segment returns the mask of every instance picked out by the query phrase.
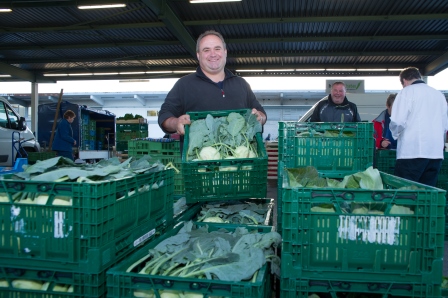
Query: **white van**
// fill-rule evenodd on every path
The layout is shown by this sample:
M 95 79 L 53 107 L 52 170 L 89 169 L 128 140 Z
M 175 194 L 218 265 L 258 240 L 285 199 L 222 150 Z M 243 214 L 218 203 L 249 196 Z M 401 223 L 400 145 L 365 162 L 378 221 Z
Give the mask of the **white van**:
M 389 94 L 396 92 L 385 92 L 383 93 L 369 93 L 357 94 L 353 93 L 351 94 L 347 93 L 346 98 L 351 102 L 356 104 L 362 121 L 370 122 L 378 116 L 382 111 L 386 109 L 386 101 Z M 319 102 L 323 100 L 327 100 L 327 95 L 314 105 L 297 121 L 302 122 L 308 122 L 315 108 Z
M 40 152 L 40 146 L 31 130 L 27 127 L 25 118 L 20 116 L 17 111 L 13 109 L 8 100 L 0 96 L 0 166 L 12 167 L 17 157 L 26 157 L 26 152 Z M 19 151 L 22 155 L 16 156 Z

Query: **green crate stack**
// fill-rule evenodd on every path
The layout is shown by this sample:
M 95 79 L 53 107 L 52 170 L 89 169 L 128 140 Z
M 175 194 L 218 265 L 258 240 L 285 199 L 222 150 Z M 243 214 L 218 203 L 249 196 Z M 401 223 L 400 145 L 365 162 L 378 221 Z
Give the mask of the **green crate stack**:
M 52 158 L 56 156 L 56 152 L 54 151 L 49 151 L 45 152 L 28 152 L 28 164 L 34 164 L 38 161 L 44 160 Z
M 178 140 L 168 139 L 153 139 L 150 138 L 146 139 L 142 139 L 130 140 L 128 143 L 128 156 L 137 158 L 145 155 L 149 155 L 156 160 L 160 160 L 165 166 L 170 162 L 180 171 L 175 173 L 174 178 L 174 194 L 178 195 L 185 194 L 185 190 L 183 178 L 182 173 L 182 167 L 180 147 L 180 143 Z
M 396 159 L 396 150 L 375 150 L 375 166 L 379 171 L 384 172 L 390 174 L 394 174 L 395 165 Z
M 375 159 L 376 168 L 380 171 L 392 174 L 394 173 L 395 164 L 396 160 L 396 150 L 376 150 L 376 154 Z M 442 166 L 440 170 L 436 187 L 444 190 L 448 192 L 448 152 L 444 152 L 444 159 L 442 163 Z M 448 215 L 446 218 L 446 223 L 445 240 L 448 241 Z
M 182 292 L 194 293 L 206 297 L 258 298 L 272 298 L 272 290 L 271 277 L 268 264 L 266 264 L 259 270 L 255 280 L 243 281 L 230 281 L 207 279 L 189 278 L 174 276 L 151 275 L 135 273 L 134 270 L 127 272 L 127 270 L 130 266 L 148 255 L 148 250 L 153 248 L 166 239 L 177 234 L 184 225 L 177 225 L 174 229 L 155 239 L 123 261 L 107 271 L 107 297 L 114 297 L 127 298 L 136 297 L 141 294 L 152 291 L 157 292 L 155 297 L 159 297 L 162 290 L 172 290 Z M 226 224 L 209 224 L 208 230 L 212 231 L 224 228 L 229 231 L 233 231 L 239 226 Z M 272 230 L 272 226 L 245 226 L 250 232 L 267 233 Z M 196 226 L 203 226 L 207 223 L 195 223 Z M 136 268 L 137 272 L 145 262 Z
M 97 127 L 96 132 L 96 138 L 98 151 L 99 150 L 107 149 L 107 146 L 105 142 L 106 140 L 106 132 L 104 127 Z
M 355 291 L 369 293 L 374 289 L 378 292 L 413 297 L 439 297 L 442 278 L 444 247 L 446 192 L 440 189 L 413 182 L 388 174 L 380 172 L 384 190 L 317 188 L 291 188 L 284 185 L 282 192 L 282 232 L 281 285 L 282 297 L 296 297 L 297 287 L 290 288 L 306 280 L 310 284 L 326 281 L 349 285 L 359 283 L 363 285 Z M 325 292 L 342 292 L 347 289 L 338 289 L 329 287 Z M 356 211 L 364 207 L 366 212 L 361 214 Z M 398 205 L 402 210 L 395 209 Z
M 184 178 L 185 192 L 187 204 L 202 202 L 231 199 L 237 200 L 247 198 L 265 198 L 267 191 L 267 179 L 268 157 L 261 133 L 257 133 L 255 137 L 258 157 L 254 158 L 232 159 L 228 159 L 209 161 L 186 161 L 188 146 L 183 146 L 182 161 L 182 173 Z M 232 112 L 240 113 L 242 116 L 252 112 L 249 110 L 226 110 L 224 111 L 209 111 L 188 113 L 192 121 L 199 119 L 205 119 L 208 114 L 214 117 L 223 117 L 227 116 Z M 185 133 L 184 144 L 189 144 L 189 126 L 186 126 Z M 236 168 L 236 170 L 226 171 L 220 171 L 223 167 L 230 168 Z
M 317 123 L 285 121 L 286 122 L 279 122 L 278 153 L 278 171 L 277 220 L 278 232 L 282 232 L 282 224 L 281 217 L 282 215 L 281 206 L 283 175 L 283 168 L 295 168 L 309 166 L 313 166 L 319 171 L 325 171 L 328 178 L 341 178 L 356 171 L 363 171 L 373 165 L 374 153 L 373 123 L 366 123 L 362 122 L 354 123 Z
M 121 152 L 127 153 L 128 151 L 128 142 L 126 141 L 117 141 L 116 144 L 116 151 Z
M 8 177 L 0 182 L 0 194 L 3 199 L 0 205 L 1 236 L 3 240 L 0 249 L 0 266 L 15 266 L 24 263 L 31 268 L 45 268 L 49 270 L 69 270 L 86 273 L 99 273 L 124 258 L 147 240 L 173 223 L 173 197 L 174 171 L 170 169 L 152 173 L 147 173 L 125 178 L 97 183 L 22 181 L 12 180 Z M 16 203 L 13 199 L 24 194 L 31 196 L 48 196 L 46 205 Z M 53 205 L 53 200 L 59 197 L 70 197 L 72 205 Z M 10 210 L 15 210 L 12 218 Z M 154 183 L 159 188 L 153 188 Z
M 146 123 L 117 123 L 116 126 L 116 130 L 119 131 L 148 131 L 148 124 Z

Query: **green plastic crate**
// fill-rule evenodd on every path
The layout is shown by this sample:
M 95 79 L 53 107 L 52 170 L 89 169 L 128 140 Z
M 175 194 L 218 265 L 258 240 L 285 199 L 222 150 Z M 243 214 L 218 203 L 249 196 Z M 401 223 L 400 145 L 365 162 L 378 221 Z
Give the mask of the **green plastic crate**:
M 128 124 L 122 123 L 117 123 L 116 126 L 116 130 L 119 131 L 148 131 L 148 124 L 146 123 L 126 123 Z
M 33 164 L 37 162 L 37 161 L 50 159 L 56 156 L 56 152 L 54 151 L 50 151 L 46 152 L 28 152 L 28 164 Z
M 197 218 L 203 206 L 209 204 L 213 205 L 218 204 L 224 208 L 228 208 L 236 204 L 252 203 L 257 204 L 262 204 L 266 205 L 266 217 L 262 225 L 272 226 L 273 222 L 273 215 L 274 199 L 242 199 L 244 200 L 232 201 L 223 201 L 221 202 L 217 201 L 210 203 L 199 203 L 191 206 L 180 215 L 175 217 L 175 221 L 179 222 L 184 221 L 188 221 L 190 220 L 197 221 Z
M 133 140 L 129 141 L 128 148 L 130 150 L 134 150 L 135 154 L 144 155 L 150 155 L 154 154 L 161 155 L 166 155 L 181 156 L 180 145 L 180 141 L 162 141 L 165 139 L 144 139 L 142 140 Z
M 148 140 L 130 140 L 128 143 L 128 156 L 137 158 L 141 157 L 145 155 L 150 155 L 153 159 L 161 161 L 165 166 L 170 162 L 180 171 L 175 173 L 174 178 L 174 194 L 185 194 L 185 190 L 183 177 L 182 172 L 182 163 L 180 149 L 180 142 L 178 141 L 167 142 Z
M 106 274 L 105 270 L 97 274 L 75 272 L 67 270 L 54 270 L 46 268 L 34 268 L 26 267 L 21 264 L 17 264 L 12 267 L 6 267 L 0 266 L 0 280 L 5 280 L 8 285 L 0 288 L 0 298 L 20 298 L 24 297 L 29 298 L 60 298 L 73 297 L 80 298 L 84 297 L 95 298 L 105 298 L 107 293 Z M 41 290 L 23 289 L 14 288 L 12 282 L 23 279 L 43 283 L 48 283 L 48 289 L 45 291 Z M 56 285 L 60 286 L 73 287 L 73 292 L 68 293 L 55 290 Z
M 441 284 L 444 248 L 446 192 L 438 189 L 380 172 L 383 183 L 384 190 L 322 188 L 292 188 L 284 187 L 282 191 L 282 278 L 308 278 L 331 279 L 335 277 L 342 280 L 355 280 L 371 281 L 392 280 L 396 282 Z M 395 205 L 408 207 L 415 214 L 390 214 L 390 209 Z M 330 213 L 311 209 L 323 204 L 333 206 L 334 212 Z M 356 207 L 366 207 L 371 214 L 356 214 Z M 372 210 L 381 210 L 385 215 L 375 214 Z
M 171 276 L 151 275 L 141 274 L 125 271 L 134 263 L 148 255 L 148 250 L 153 248 L 162 241 L 172 236 L 176 235 L 184 225 L 180 224 L 164 235 L 155 239 L 126 259 L 107 271 L 107 291 L 108 297 L 112 297 L 129 298 L 134 297 L 134 290 L 155 290 L 153 291 L 168 290 L 185 291 L 204 295 L 204 298 L 212 296 L 217 297 L 248 298 L 272 298 L 270 271 L 268 264 L 266 264 L 259 270 L 255 281 L 242 281 L 238 282 L 230 281 L 189 278 L 184 278 Z M 223 228 L 229 231 L 233 231 L 239 226 L 226 224 L 209 224 L 209 232 Z M 244 226 L 250 231 L 262 233 L 267 233 L 272 230 L 272 226 Z M 196 226 L 204 226 L 206 223 L 195 223 Z
M 396 161 L 396 150 L 375 150 L 375 168 L 382 172 L 390 174 L 394 174 L 395 165 Z
M 126 152 L 127 154 L 128 150 L 128 141 L 119 141 L 117 138 L 116 147 L 116 151 L 121 152 Z
M 10 202 L 0 202 L 0 219 L 2 223 L 0 254 L 0 265 L 15 265 L 25 262 L 31 266 L 37 267 L 98 273 L 115 263 L 157 232 L 172 224 L 173 218 L 173 181 L 174 171 L 170 169 L 152 173 L 142 174 L 132 177 L 96 183 L 57 182 L 0 180 L 0 196 Z M 13 203 L 12 198 L 20 192 L 30 195 L 44 194 L 49 196 L 47 204 L 43 205 Z M 71 196 L 72 206 L 52 206 L 55 196 Z
M 421 283 L 403 282 L 388 279 L 384 279 L 378 282 L 340 279 L 336 276 L 331 279 L 324 279 L 317 277 L 315 279 L 297 278 L 281 278 L 280 285 L 281 289 L 281 293 L 280 297 L 285 298 L 309 298 L 313 293 L 321 297 L 351 297 L 350 292 L 355 297 L 369 297 L 373 298 L 390 297 L 441 298 L 441 292 L 440 285 L 429 284 Z
M 286 122 L 279 122 L 278 160 L 283 162 L 286 167 L 290 168 L 294 168 L 306 166 L 313 166 L 319 171 L 324 171 L 336 177 L 339 176 L 343 177 L 347 173 L 351 173 L 354 171 L 363 171 L 373 164 L 374 147 L 373 128 L 373 123 L 366 123 L 362 122 L 352 123 L 320 123 Z M 329 137 L 318 135 L 326 131 L 333 131 L 335 136 Z
M 117 130 L 116 135 L 117 140 L 122 141 L 128 141 L 134 139 L 140 138 L 144 138 L 148 137 L 148 131 L 118 131 Z
M 189 126 L 186 126 L 184 143 L 182 157 L 182 172 L 184 179 L 185 191 L 186 199 L 188 204 L 199 202 L 222 200 L 235 200 L 247 198 L 265 198 L 267 193 L 267 174 L 268 158 L 261 134 L 257 133 L 255 137 L 258 157 L 254 158 L 233 159 L 229 159 L 209 161 L 186 161 L 189 139 Z M 227 110 L 225 111 L 212 111 L 188 113 L 192 121 L 199 119 L 204 119 L 209 114 L 215 117 L 223 117 L 229 115 L 232 111 L 244 115 L 251 110 Z M 220 167 L 235 167 L 238 169 L 231 171 L 220 171 Z

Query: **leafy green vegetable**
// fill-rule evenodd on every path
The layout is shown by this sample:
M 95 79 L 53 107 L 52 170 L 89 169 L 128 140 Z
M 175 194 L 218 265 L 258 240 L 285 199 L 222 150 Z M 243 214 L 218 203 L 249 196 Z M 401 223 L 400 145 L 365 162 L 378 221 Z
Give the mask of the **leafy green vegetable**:
M 149 260 L 140 268 L 134 263 L 127 272 L 136 271 L 142 274 L 177 276 L 185 278 L 202 278 L 235 281 L 250 280 L 253 276 L 266 262 L 278 258 L 272 249 L 281 243 L 281 236 L 275 232 L 271 232 L 264 234 L 249 231 L 244 227 L 237 227 L 233 233 L 224 229 L 208 232 L 208 226 L 197 227 L 191 222 L 186 222 L 176 235 L 165 239 L 149 251 Z M 144 263 L 147 258 L 140 260 Z M 274 262 L 278 264 L 278 260 Z
M 189 130 L 189 141 L 187 153 L 187 160 L 214 160 L 230 158 L 252 158 L 257 157 L 256 152 L 255 134 L 262 131 L 262 125 L 256 120 L 256 116 L 248 112 L 244 116 L 239 113 L 234 112 L 230 112 L 227 117 L 214 117 L 208 113 L 205 119 L 200 119 L 192 121 Z
M 350 175 L 346 175 L 341 182 L 339 180 L 319 177 L 319 173 L 315 167 L 309 166 L 308 167 L 298 168 L 287 168 L 285 169 L 288 179 L 289 187 L 326 188 L 325 187 L 337 188 L 364 189 L 379 190 L 383 189 L 383 183 L 379 171 L 372 167 L 370 167 L 364 171 Z
M 239 201 L 226 201 L 224 202 L 219 202 L 204 204 L 201 206 L 201 210 L 197 217 L 196 221 L 201 222 L 209 222 L 209 218 L 220 218 L 222 222 L 237 224 L 267 225 L 266 221 L 268 220 L 268 211 L 272 209 L 272 203 L 258 203 L 247 201 L 243 202 Z

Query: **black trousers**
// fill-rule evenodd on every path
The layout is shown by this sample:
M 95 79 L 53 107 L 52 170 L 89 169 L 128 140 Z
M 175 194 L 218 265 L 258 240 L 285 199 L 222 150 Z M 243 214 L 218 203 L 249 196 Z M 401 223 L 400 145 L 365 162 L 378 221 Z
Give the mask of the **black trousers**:
M 436 186 L 443 159 L 435 159 L 418 158 L 414 159 L 396 159 L 395 170 L 394 175 L 410 180 L 431 186 Z

